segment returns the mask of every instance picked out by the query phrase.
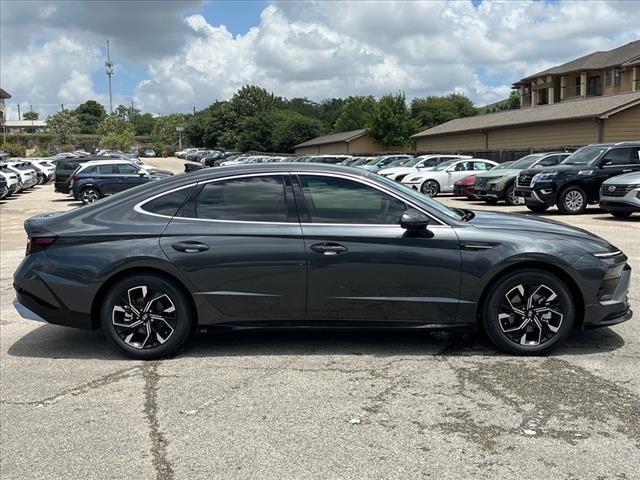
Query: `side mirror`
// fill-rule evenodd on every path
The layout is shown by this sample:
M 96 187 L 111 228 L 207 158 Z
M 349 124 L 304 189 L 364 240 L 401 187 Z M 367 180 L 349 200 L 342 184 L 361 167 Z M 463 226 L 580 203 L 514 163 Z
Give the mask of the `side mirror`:
M 423 213 L 415 209 L 407 209 L 402 215 L 400 222 L 400 226 L 404 229 L 411 231 L 423 230 L 427 228 L 429 222 L 429 218 Z
M 141 170 L 138 172 L 138 176 L 141 177 L 147 176 L 147 173 L 145 171 Z
M 604 167 L 612 164 L 612 161 L 610 160 L 604 160 L 599 164 L 600 168 L 602 168 Z

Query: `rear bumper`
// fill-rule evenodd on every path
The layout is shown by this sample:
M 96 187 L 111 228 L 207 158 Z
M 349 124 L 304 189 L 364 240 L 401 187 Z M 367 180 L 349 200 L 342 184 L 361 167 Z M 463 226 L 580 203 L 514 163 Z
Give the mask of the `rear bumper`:
M 33 294 L 13 284 L 16 291 L 16 298 L 14 301 L 14 307 L 23 318 L 38 321 L 64 326 L 85 329 L 93 329 L 90 315 L 80 312 L 71 311 L 63 306 L 49 303 Z

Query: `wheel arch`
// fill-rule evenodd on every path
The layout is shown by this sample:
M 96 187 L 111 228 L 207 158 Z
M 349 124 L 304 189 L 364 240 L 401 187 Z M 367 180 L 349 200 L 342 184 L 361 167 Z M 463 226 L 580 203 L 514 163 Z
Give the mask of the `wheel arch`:
M 476 308 L 476 326 L 480 331 L 481 327 L 482 316 L 484 312 L 485 302 L 491 291 L 498 281 L 510 274 L 519 270 L 530 269 L 538 269 L 554 275 L 566 284 L 572 296 L 575 307 L 576 316 L 574 328 L 581 329 L 585 311 L 585 302 L 583 294 L 573 277 L 560 267 L 554 264 L 536 260 L 529 260 L 507 266 L 494 274 L 485 285 L 480 295 Z
M 171 281 L 179 288 L 181 289 L 188 299 L 195 319 L 193 323 L 193 329 L 196 329 L 198 322 L 198 310 L 193 297 L 189 290 L 182 281 L 175 276 L 159 268 L 144 266 L 135 266 L 116 272 L 105 281 L 98 290 L 94 297 L 91 307 L 91 322 L 93 330 L 100 328 L 100 310 L 102 302 L 106 294 L 113 285 L 122 279 L 132 275 L 140 275 L 147 274 L 159 276 Z

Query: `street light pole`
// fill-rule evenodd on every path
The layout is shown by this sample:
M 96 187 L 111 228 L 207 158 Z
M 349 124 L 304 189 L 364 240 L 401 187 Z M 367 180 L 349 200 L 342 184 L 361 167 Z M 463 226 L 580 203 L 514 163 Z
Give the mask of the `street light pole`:
M 114 72 L 113 68 L 113 64 L 110 59 L 110 51 L 109 40 L 107 40 L 107 52 L 108 58 L 106 63 L 105 61 L 106 73 L 108 77 L 109 97 L 109 108 L 110 114 L 113 113 L 112 104 L 112 85 L 111 78 Z

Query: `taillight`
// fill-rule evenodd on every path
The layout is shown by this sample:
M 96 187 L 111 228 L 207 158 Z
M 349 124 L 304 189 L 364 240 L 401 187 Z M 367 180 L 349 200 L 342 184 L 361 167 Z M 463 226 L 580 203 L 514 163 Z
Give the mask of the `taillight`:
M 34 238 L 28 237 L 26 250 L 26 254 L 34 253 L 45 249 L 49 246 L 55 241 L 57 237 L 53 236 L 48 236 L 44 237 L 36 237 Z
M 77 175 L 75 175 L 70 178 L 75 182 L 79 181 L 80 179 L 81 178 Z

